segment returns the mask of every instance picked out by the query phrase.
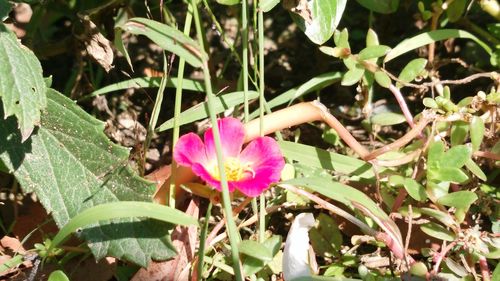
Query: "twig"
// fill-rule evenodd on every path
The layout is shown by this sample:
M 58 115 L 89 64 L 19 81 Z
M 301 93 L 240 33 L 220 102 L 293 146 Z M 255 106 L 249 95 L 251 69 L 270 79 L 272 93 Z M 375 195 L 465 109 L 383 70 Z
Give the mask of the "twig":
M 433 259 L 435 262 L 432 273 L 435 274 L 436 274 L 439 272 L 439 268 L 440 264 L 446 255 L 448 251 L 450 251 L 452 247 L 454 247 L 457 243 L 458 242 L 454 241 L 447 246 L 443 248 L 442 248 L 441 252 L 434 255 Z
M 492 152 L 488 151 L 476 151 L 472 154 L 475 156 L 492 159 L 493 160 L 500 161 L 500 154 L 496 154 Z
M 404 115 L 407 122 L 410 126 L 412 128 L 416 127 L 413 121 L 413 117 L 399 89 L 392 84 L 389 84 L 389 89 L 392 93 L 396 99 Z
M 483 281 L 490 281 L 490 275 L 487 261 L 485 257 L 484 256 L 480 256 L 479 259 L 479 264 L 481 272 L 482 278 Z
M 292 185 L 286 184 L 280 184 L 279 186 L 292 192 L 303 196 L 318 204 L 321 208 L 326 209 L 346 219 L 352 223 L 357 226 L 364 232 L 369 235 L 374 236 L 378 235 L 376 231 L 352 215 L 317 196 L 304 190 L 298 188 Z
M 405 241 L 404 252 L 405 257 L 408 256 L 408 250 L 411 237 L 412 228 L 413 222 L 413 217 L 412 206 L 410 203 L 408 206 L 408 229 Z M 407 264 L 408 267 L 409 262 L 406 258 L 405 261 Z

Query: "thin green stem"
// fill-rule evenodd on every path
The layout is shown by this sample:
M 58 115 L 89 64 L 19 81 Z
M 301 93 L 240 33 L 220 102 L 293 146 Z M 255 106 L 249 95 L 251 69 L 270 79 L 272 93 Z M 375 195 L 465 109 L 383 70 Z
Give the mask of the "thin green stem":
M 249 120 L 249 110 L 248 93 L 249 89 L 248 78 L 248 18 L 247 20 L 248 12 L 248 4 L 247 0 L 242 0 L 241 24 L 242 42 L 242 57 L 243 63 L 242 67 L 243 77 L 244 104 L 244 121 L 246 124 Z
M 204 225 L 201 233 L 200 234 L 200 239 L 198 253 L 198 265 L 197 269 L 198 273 L 197 280 L 202 280 L 203 273 L 203 269 L 205 253 L 205 243 L 208 231 L 209 222 L 211 214 L 212 204 L 210 200 L 207 208 Z
M 174 113 L 173 137 L 172 144 L 174 148 L 176 143 L 179 138 L 180 117 L 182 100 L 183 87 L 183 83 L 185 64 L 185 59 L 180 58 L 179 62 L 177 79 L 178 83 L 176 90 L 175 98 Z M 170 185 L 168 197 L 166 201 L 170 207 L 175 208 L 175 199 L 176 186 L 175 188 L 176 173 L 178 166 L 174 159 L 172 162 L 171 169 Z M 183 33 L 188 36 L 191 28 L 192 22 L 192 7 L 193 6 L 189 5 L 185 20 L 185 23 Z
M 263 15 L 263 11 L 259 8 L 258 15 L 258 28 L 259 60 L 259 103 L 260 125 L 260 135 L 263 136 L 264 120 L 264 111 L 265 113 L 264 100 L 265 80 L 264 73 L 264 36 Z M 266 213 L 265 208 L 265 196 L 263 192 L 260 196 L 259 225 L 259 242 L 264 242 L 265 236 L 265 217 Z
M 144 149 L 143 147 L 144 154 L 142 158 L 142 162 L 139 166 L 140 174 L 143 175 L 144 173 L 144 169 L 146 158 L 146 153 L 150 145 L 152 139 L 159 115 L 165 89 L 167 85 L 168 79 L 168 65 L 165 52 L 163 55 L 163 76 L 160 83 L 155 102 L 151 115 L 151 118 L 148 127 L 146 137 L 144 144 Z
M 232 214 L 231 202 L 225 169 L 221 168 L 219 170 L 222 193 L 223 204 L 231 250 L 232 259 L 235 276 L 235 279 L 239 281 L 244 281 L 243 274 L 239 258 L 239 249 L 238 251 L 239 238 L 236 226 Z M 221 145 L 220 135 L 217 123 L 216 115 L 213 104 L 215 97 L 212 91 L 212 87 L 210 79 L 210 74 L 208 66 L 208 62 L 205 59 L 202 66 L 204 74 L 204 80 L 206 89 L 208 110 L 212 125 L 212 129 L 216 151 L 217 157 L 217 163 L 219 167 L 224 167 L 224 162 Z M 191 0 L 191 4 L 193 7 L 193 13 L 198 40 L 201 47 L 205 50 L 203 36 L 204 32 L 201 25 L 200 18 L 196 4 L 196 0 Z

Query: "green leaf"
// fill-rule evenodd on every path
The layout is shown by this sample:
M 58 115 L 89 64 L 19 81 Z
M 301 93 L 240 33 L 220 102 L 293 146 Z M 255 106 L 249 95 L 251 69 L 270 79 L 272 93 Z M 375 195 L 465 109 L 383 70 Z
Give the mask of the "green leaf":
M 374 115 L 372 115 L 370 119 L 371 123 L 376 124 L 381 126 L 385 126 L 394 125 L 406 122 L 404 115 L 398 113 L 390 112 L 384 112 Z
M 418 201 L 424 202 L 427 198 L 427 195 L 424 187 L 412 178 L 406 178 L 404 181 L 404 186 L 409 195 L 413 198 Z
M 441 197 L 438 199 L 438 203 L 449 207 L 453 207 L 463 209 L 468 209 L 472 203 L 474 203 L 478 198 L 478 197 L 474 192 L 470 191 L 459 191 L 451 193 Z
M 321 168 L 335 171 L 342 174 L 352 175 L 366 179 L 372 179 L 375 177 L 371 164 L 359 159 L 328 151 L 312 146 L 286 141 L 279 141 L 280 148 L 284 156 L 291 161 L 296 161 L 307 166 Z M 382 168 L 382 169 L 377 172 L 381 173 L 386 170 Z
M 224 5 L 229 5 L 227 6 L 235 5 L 241 2 L 238 0 L 216 0 L 217 2 L 218 3 Z
M 240 253 L 244 254 L 250 257 L 251 257 L 267 262 L 272 261 L 273 258 L 272 251 L 264 246 L 264 245 L 256 241 L 250 240 L 243 240 L 238 246 Z
M 443 142 L 439 140 L 434 142 L 429 146 L 428 155 L 428 164 L 432 169 L 437 168 L 439 167 L 439 163 L 440 161 L 444 155 L 444 151 L 445 147 Z
M 399 0 L 357 0 L 357 2 L 366 8 L 377 13 L 388 14 L 395 12 L 398 8 L 399 4 Z
M 291 14 L 293 19 L 304 32 L 309 39 L 316 44 L 321 45 L 331 38 L 339 23 L 345 8 L 347 0 L 311 0 L 308 4 L 311 10 L 311 20 L 307 21 L 302 17 L 296 14 Z
M 446 10 L 447 16 L 448 16 L 448 20 L 453 23 L 454 22 L 458 21 L 461 17 L 465 9 L 467 4 L 467 0 L 453 0 L 455 1 L 451 1 L 451 2 Z
M 132 18 L 126 23 L 118 28 L 120 28 L 135 35 L 142 35 L 146 36 L 162 48 L 177 55 L 186 60 L 186 62 L 195 67 L 201 67 L 203 60 L 208 60 L 208 56 L 204 50 L 203 51 L 196 41 L 188 37 L 178 30 L 165 24 L 155 21 L 143 18 Z
M 438 220 L 442 223 L 448 227 L 455 226 L 458 224 L 455 221 L 449 214 L 442 211 L 437 210 L 429 208 L 421 208 L 420 211 L 421 213 L 434 218 Z
M 122 29 L 118 27 L 116 29 L 115 27 L 114 41 L 114 45 L 118 51 L 124 55 L 129 66 L 132 70 L 133 72 L 133 65 L 129 54 L 125 47 L 122 37 Z
M 484 181 L 488 180 L 486 175 L 481 169 L 473 160 L 469 158 L 465 163 L 465 165 L 469 171 L 471 171 L 475 176 Z
M 268 12 L 274 8 L 280 1 L 281 0 L 261 0 L 263 1 L 259 1 L 259 7 L 264 13 Z
M 150 202 L 156 186 L 137 176 L 128 165 L 128 150 L 110 142 L 103 132 L 104 124 L 89 115 L 68 98 L 49 88 L 47 92 L 48 102 L 47 108 L 42 114 L 40 127 L 30 139 L 23 143 L 17 130 L 14 117 L 0 123 L 0 158 L 20 183 L 25 192 L 35 192 L 41 203 L 52 216 L 59 227 L 64 226 L 74 217 L 88 208 L 102 204 L 120 201 L 141 201 Z M 133 218 L 113 220 L 113 226 L 106 222 L 96 223 L 84 229 L 81 233 L 82 238 L 90 242 L 89 247 L 97 259 L 107 256 L 112 256 L 145 266 L 152 258 L 162 260 L 175 256 L 175 251 L 167 234 L 172 225 L 153 220 L 141 220 Z
M 360 67 L 355 67 L 355 68 L 348 70 L 344 75 L 342 79 L 341 84 L 343 86 L 350 86 L 355 84 L 358 83 L 361 78 L 362 78 L 365 71 L 365 69 Z
M 464 143 L 467 138 L 467 136 L 469 129 L 469 125 L 467 122 L 463 121 L 457 121 L 453 123 L 451 130 L 450 140 L 453 147 L 454 146 L 459 145 Z
M 358 55 L 360 60 L 366 60 L 374 58 L 378 58 L 383 56 L 387 54 L 391 49 L 389 46 L 381 45 L 372 45 L 374 46 L 369 46 L 363 49 Z
M 171 223 L 177 225 L 198 225 L 198 221 L 194 218 L 178 210 L 162 205 L 149 202 L 127 201 L 120 201 L 98 205 L 87 209 L 86 209 L 71 219 L 58 233 L 53 239 L 52 242 L 51 247 L 55 248 L 74 232 L 91 224 L 103 221 L 108 221 L 112 219 L 139 217 L 151 218 L 160 221 Z
M 348 30 L 345 28 L 341 31 L 336 30 L 334 33 L 334 42 L 337 47 L 350 49 L 350 46 L 348 41 L 349 37 Z
M 471 121 L 470 126 L 470 135 L 472 146 L 473 151 L 475 151 L 479 150 L 479 149 L 484 137 L 485 127 L 484 121 L 479 117 L 478 116 L 474 116 Z
M 244 102 L 244 92 L 236 92 L 230 93 L 216 97 L 216 98 L 213 104 L 214 108 L 216 114 L 222 112 L 240 104 Z M 203 119 L 208 117 L 208 109 L 207 102 L 202 102 L 182 112 L 179 117 L 180 118 L 179 125 L 183 125 L 191 123 L 195 121 Z M 174 124 L 174 117 L 165 122 L 160 125 L 155 131 L 160 132 L 173 128 Z M 248 97 L 250 101 L 258 97 L 258 93 L 254 91 L 248 91 Z
M 427 107 L 435 109 L 438 109 L 439 107 L 439 106 L 434 99 L 430 98 L 424 98 L 423 100 L 423 104 Z
M 388 62 L 393 59 L 403 54 L 429 44 L 435 42 L 452 38 L 461 38 L 470 39 L 474 41 L 482 47 L 487 53 L 491 55 L 492 51 L 490 47 L 475 36 L 470 33 L 466 31 L 455 29 L 443 29 L 441 30 L 436 30 L 423 33 L 413 37 L 407 39 L 403 41 L 390 51 L 385 57 L 384 62 Z
M 46 93 L 47 89 L 44 81 L 42 69 L 39 61 L 32 51 L 20 44 L 15 35 L 6 28 L 6 26 L 0 23 L 0 97 L 3 104 L 3 112 L 0 118 L 5 119 L 12 115 L 16 115 L 19 130 L 20 129 L 23 141 L 27 139 L 31 134 L 35 126 L 39 125 L 40 121 L 40 111 L 46 107 Z
M 497 264 L 494 271 L 493 272 L 492 276 L 492 280 L 500 280 L 500 263 L 497 263 Z
M 447 241 L 454 241 L 455 239 L 455 234 L 452 232 L 446 229 L 442 226 L 438 224 L 431 222 L 430 222 L 420 226 L 421 230 L 428 235 L 435 238 Z
M 12 8 L 12 5 L 9 1 L 5 0 L 0 0 L 0 22 L 3 22 L 8 16 Z
M 440 166 L 443 167 L 448 167 L 461 168 L 471 156 L 471 153 L 470 148 L 464 145 L 459 145 L 451 148 L 446 152 L 444 156 L 440 161 Z
M 427 60 L 422 58 L 416 58 L 418 59 L 414 59 L 407 64 L 400 73 L 398 77 L 398 79 L 404 82 L 408 83 L 412 81 L 417 77 L 424 71 L 427 64 Z M 398 87 L 402 87 L 402 85 L 398 84 Z
M 79 100 L 82 100 L 116 91 L 132 88 L 158 88 L 160 84 L 162 77 L 139 77 L 119 82 L 109 85 L 103 87 L 83 97 Z M 203 83 L 196 80 L 188 79 L 183 77 L 182 88 L 185 90 L 194 91 L 205 92 L 205 88 Z M 177 88 L 178 84 L 178 79 L 169 77 L 167 81 L 166 87 L 173 88 Z
M 51 273 L 48 278 L 48 281 L 70 281 L 70 280 L 64 272 L 60 270 L 56 270 Z
M 256 273 L 260 271 L 267 265 L 271 265 L 275 259 L 281 247 L 282 241 L 282 237 L 279 235 L 274 235 L 262 242 L 262 246 L 266 248 L 267 250 L 271 252 L 273 259 L 272 261 L 263 261 L 262 259 L 249 256 L 244 257 L 242 263 L 245 276 L 248 276 Z
M 462 183 L 468 180 L 468 176 L 461 169 L 453 167 L 441 167 L 433 177 L 436 180 L 445 182 Z
M 309 80 L 303 84 L 297 87 L 295 87 L 279 95 L 271 100 L 267 104 L 270 109 L 283 104 L 288 103 L 290 104 L 292 101 L 304 95 L 321 89 L 340 81 L 342 77 L 342 72 L 328 72 L 317 76 Z M 250 114 L 250 119 L 256 118 L 259 114 L 259 110 L 256 110 Z
M 325 214 L 320 213 L 316 220 L 317 220 L 316 226 L 310 229 L 309 234 L 311 243 L 315 253 L 323 257 L 339 256 L 341 247 L 343 242 L 342 235 L 337 224 L 333 219 L 333 218 Z
M 376 71 L 374 75 L 376 82 L 381 86 L 385 88 L 389 88 L 391 84 L 391 80 L 389 77 L 385 72 L 381 71 Z
M 382 209 L 364 193 L 355 188 L 330 180 L 320 177 L 311 177 L 307 178 L 298 178 L 283 182 L 283 184 L 288 184 L 305 187 L 311 190 L 319 193 L 329 198 L 339 202 L 347 206 L 355 208 L 359 210 L 361 205 L 362 206 L 380 221 L 383 225 L 378 225 L 384 228 L 389 227 L 392 233 L 393 233 L 399 236 L 397 237 L 401 242 L 401 235 L 398 228 L 394 223 Z
M 379 41 L 377 33 L 373 30 L 374 29 L 369 28 L 367 33 L 366 40 L 366 46 L 374 46 L 379 45 Z

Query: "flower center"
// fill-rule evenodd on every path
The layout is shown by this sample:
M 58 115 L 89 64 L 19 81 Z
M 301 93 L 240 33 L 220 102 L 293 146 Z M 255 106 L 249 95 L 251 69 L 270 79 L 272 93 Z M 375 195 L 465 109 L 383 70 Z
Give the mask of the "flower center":
M 237 158 L 230 157 L 226 159 L 224 166 L 224 170 L 228 181 L 237 181 L 243 179 L 246 173 L 250 173 L 254 178 L 255 174 L 249 163 L 243 163 Z M 218 166 L 219 165 L 215 165 L 213 171 L 212 175 L 215 179 L 220 180 L 220 174 Z

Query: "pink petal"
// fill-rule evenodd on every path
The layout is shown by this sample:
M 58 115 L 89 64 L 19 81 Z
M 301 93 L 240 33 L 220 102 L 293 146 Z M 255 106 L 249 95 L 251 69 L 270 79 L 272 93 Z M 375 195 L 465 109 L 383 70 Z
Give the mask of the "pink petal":
M 198 176 L 209 185 L 220 191 L 222 190 L 220 181 L 214 178 L 206 168 L 202 165 L 198 163 L 196 163 L 192 165 L 192 172 Z M 234 184 L 232 182 L 228 182 L 229 192 L 233 192 L 235 188 Z
M 179 165 L 186 166 L 191 166 L 195 163 L 207 163 L 207 159 L 206 154 L 205 147 L 200 137 L 193 133 L 189 133 L 180 137 L 174 149 L 173 156 L 175 160 Z
M 285 164 L 282 154 L 276 141 L 269 137 L 262 137 L 253 141 L 245 148 L 240 156 L 240 160 L 243 163 L 250 163 L 251 167 L 254 171 L 254 175 L 245 179 L 235 183 L 237 189 L 244 194 L 250 197 L 254 197 L 265 191 L 271 183 L 278 182 L 280 178 L 281 172 Z
M 218 120 L 218 125 L 220 136 L 223 155 L 225 157 L 237 157 L 241 150 L 243 143 L 245 134 L 244 129 L 242 123 L 238 119 L 229 117 L 227 118 L 223 118 Z M 215 145 L 214 141 L 212 127 L 205 132 L 204 136 L 204 140 L 208 159 L 216 159 L 216 154 Z

